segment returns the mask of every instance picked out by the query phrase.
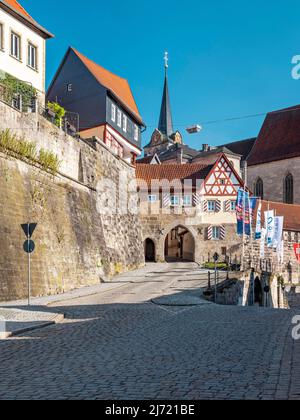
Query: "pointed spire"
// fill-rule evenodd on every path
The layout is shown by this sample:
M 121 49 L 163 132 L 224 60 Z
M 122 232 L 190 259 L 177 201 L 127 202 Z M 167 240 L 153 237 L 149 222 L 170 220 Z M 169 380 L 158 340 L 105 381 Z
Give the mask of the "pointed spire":
M 168 61 L 168 52 L 166 52 L 164 57 L 165 63 L 165 79 L 163 95 L 161 108 L 159 124 L 158 128 L 161 133 L 168 136 L 169 137 L 174 133 L 171 108 L 170 102 L 168 82 L 168 66 L 169 68 Z

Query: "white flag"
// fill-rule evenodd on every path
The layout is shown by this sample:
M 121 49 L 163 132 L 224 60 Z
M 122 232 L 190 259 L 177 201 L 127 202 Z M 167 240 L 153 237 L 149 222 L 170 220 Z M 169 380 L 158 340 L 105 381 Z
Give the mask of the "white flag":
M 262 202 L 260 200 L 257 213 L 256 229 L 255 234 L 255 240 L 257 240 L 261 239 L 261 233 L 262 229 L 261 220 Z
M 261 230 L 261 234 L 260 251 L 260 258 L 263 259 L 265 258 L 265 242 L 267 234 L 267 230 L 263 228 Z
M 273 245 L 274 238 L 275 232 L 275 214 L 274 210 L 270 210 L 270 211 L 265 212 L 265 227 L 267 231 L 267 244 L 268 248 L 271 248 Z
M 282 240 L 278 246 L 277 249 L 277 254 L 278 262 L 279 264 L 283 264 L 284 262 L 284 241 Z
M 284 221 L 284 217 L 275 217 L 275 228 L 273 244 L 273 248 L 276 249 L 279 247 L 280 247 L 283 235 L 283 229 Z

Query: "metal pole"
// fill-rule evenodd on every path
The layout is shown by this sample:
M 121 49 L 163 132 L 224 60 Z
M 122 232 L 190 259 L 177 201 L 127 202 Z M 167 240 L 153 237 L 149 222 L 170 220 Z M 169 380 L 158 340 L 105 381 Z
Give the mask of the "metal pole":
M 215 262 L 215 303 L 217 303 L 217 262 Z
M 30 252 L 28 252 L 28 306 L 31 306 L 31 256 Z M 29 231 L 30 227 L 29 222 L 28 224 L 28 251 L 29 251 L 30 243 L 30 235 Z

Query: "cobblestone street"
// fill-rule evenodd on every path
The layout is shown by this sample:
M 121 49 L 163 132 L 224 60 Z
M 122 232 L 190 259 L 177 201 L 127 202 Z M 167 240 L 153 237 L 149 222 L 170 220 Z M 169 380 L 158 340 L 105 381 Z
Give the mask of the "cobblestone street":
M 62 323 L 0 342 L 0 358 L 1 368 L 0 399 L 276 399 L 300 399 L 300 342 L 293 341 L 291 336 L 292 318 L 298 312 L 292 311 L 218 306 L 201 302 L 192 306 L 162 306 L 154 302 L 161 296 L 178 294 L 178 303 L 182 297 L 199 295 L 199 288 L 206 284 L 206 276 L 194 264 L 172 264 L 167 265 L 152 265 L 148 271 L 142 270 L 122 277 L 118 286 L 113 290 L 50 305 L 52 310 L 65 312 L 66 320 Z

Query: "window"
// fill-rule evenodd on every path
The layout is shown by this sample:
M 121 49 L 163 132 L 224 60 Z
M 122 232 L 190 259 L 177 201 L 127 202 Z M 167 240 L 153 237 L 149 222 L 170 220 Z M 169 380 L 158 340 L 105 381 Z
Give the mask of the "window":
M 137 142 L 139 139 L 139 129 L 137 125 L 134 125 L 134 140 Z
M 290 174 L 288 174 L 285 179 L 284 182 L 284 202 L 288 204 L 294 204 L 294 180 L 292 175 Z
M 211 212 L 216 212 L 216 202 L 214 201 L 208 201 L 208 211 Z
M 212 239 L 215 240 L 219 240 L 220 238 L 220 227 L 216 226 L 215 225 L 212 229 Z
M 189 207 L 187 206 L 192 206 L 192 196 L 190 195 L 185 195 L 183 198 L 183 205 Z
M 263 180 L 260 178 L 258 178 L 254 186 L 254 192 L 256 196 L 257 197 L 263 199 L 264 197 L 264 187 Z
M 28 66 L 35 70 L 37 70 L 37 47 L 36 47 L 30 43 L 28 45 Z
M 13 32 L 11 32 L 11 50 L 10 52 L 13 57 L 19 60 L 21 60 L 21 37 Z
M 114 122 L 116 122 L 116 106 L 113 104 L 111 104 L 111 120 Z
M 157 201 L 157 196 L 155 195 L 149 195 L 148 198 L 148 202 L 153 203 Z
M 180 200 L 179 196 L 171 196 L 170 198 L 171 202 L 171 206 L 179 206 L 180 204 Z
M 123 130 L 126 134 L 127 130 L 127 126 L 128 122 L 127 116 L 123 114 Z
M 236 210 L 236 201 L 231 201 L 230 204 L 230 210 L 231 212 L 235 212 Z
M 118 109 L 117 112 L 117 124 L 120 128 L 122 125 L 122 113 L 120 109 Z
M 1 22 L 0 25 L 0 50 L 2 50 L 3 52 L 4 48 L 4 26 Z

